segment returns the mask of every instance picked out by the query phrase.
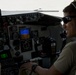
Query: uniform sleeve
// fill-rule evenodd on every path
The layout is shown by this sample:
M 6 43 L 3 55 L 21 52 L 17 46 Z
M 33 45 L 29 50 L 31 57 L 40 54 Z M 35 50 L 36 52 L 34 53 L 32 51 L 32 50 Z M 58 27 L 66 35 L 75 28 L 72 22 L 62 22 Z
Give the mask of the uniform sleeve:
M 73 53 L 70 47 L 68 46 L 64 48 L 61 53 L 57 60 L 55 61 L 54 65 L 56 69 L 62 73 L 66 73 L 72 65 L 73 59 Z

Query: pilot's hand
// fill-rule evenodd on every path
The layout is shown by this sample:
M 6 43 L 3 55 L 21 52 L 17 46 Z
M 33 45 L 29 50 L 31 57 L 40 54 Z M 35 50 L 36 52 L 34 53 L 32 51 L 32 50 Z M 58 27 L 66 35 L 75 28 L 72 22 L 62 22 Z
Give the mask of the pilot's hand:
M 20 68 L 21 69 L 23 70 L 24 69 L 30 70 L 31 72 L 32 68 L 32 64 L 33 65 L 38 63 L 32 62 L 28 62 L 23 64 L 22 64 Z

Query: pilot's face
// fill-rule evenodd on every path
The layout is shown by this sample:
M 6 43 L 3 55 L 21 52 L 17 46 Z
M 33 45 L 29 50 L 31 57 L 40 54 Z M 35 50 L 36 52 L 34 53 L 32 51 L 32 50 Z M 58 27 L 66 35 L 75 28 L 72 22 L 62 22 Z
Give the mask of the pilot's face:
M 76 35 L 76 14 L 72 14 L 64 13 L 64 18 L 66 18 L 64 23 L 63 25 L 63 29 L 64 28 L 66 32 L 66 36 L 69 37 L 75 37 Z M 66 17 L 66 16 L 67 16 L 68 17 Z

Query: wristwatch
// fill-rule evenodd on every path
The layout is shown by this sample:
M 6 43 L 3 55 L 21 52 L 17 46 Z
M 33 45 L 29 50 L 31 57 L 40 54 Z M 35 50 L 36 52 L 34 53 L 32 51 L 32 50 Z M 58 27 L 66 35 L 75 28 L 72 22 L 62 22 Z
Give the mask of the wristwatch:
M 35 70 L 38 65 L 39 64 L 33 64 L 32 67 L 32 71 L 35 72 Z
M 39 64 L 33 64 L 31 68 L 32 69 L 29 75 L 32 75 L 33 72 L 35 72 L 35 70 L 38 65 Z

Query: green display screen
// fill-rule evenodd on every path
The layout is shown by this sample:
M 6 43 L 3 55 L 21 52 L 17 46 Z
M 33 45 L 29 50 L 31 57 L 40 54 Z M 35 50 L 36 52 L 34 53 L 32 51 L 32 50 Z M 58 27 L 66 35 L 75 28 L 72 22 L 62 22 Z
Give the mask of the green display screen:
M 8 57 L 8 55 L 6 54 L 2 54 L 0 55 L 2 59 L 3 58 L 4 59 Z

